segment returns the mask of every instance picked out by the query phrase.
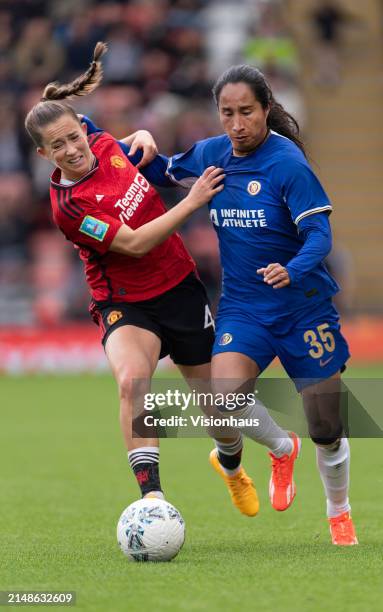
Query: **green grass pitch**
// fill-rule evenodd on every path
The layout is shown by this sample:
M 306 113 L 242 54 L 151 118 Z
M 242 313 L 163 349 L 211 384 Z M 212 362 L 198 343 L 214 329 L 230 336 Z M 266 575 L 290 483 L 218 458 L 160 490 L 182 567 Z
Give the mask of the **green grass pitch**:
M 172 563 L 158 564 L 128 563 L 117 547 L 115 529 L 118 517 L 123 508 L 139 497 L 137 487 L 129 470 L 119 430 L 117 394 L 113 380 L 107 376 L 73 376 L 61 377 L 1 378 L 0 471 L 0 590 L 66 590 L 77 591 L 77 610 L 112 612 L 148 610 L 170 611 L 318 611 L 326 608 L 338 611 L 356 612 L 381 610 L 383 594 L 383 439 L 352 440 L 352 477 L 351 500 L 360 543 L 359 547 L 340 549 L 330 545 L 323 492 L 316 468 L 314 446 L 306 439 L 296 470 L 298 493 L 293 506 L 285 513 L 273 512 L 268 500 L 269 459 L 264 449 L 249 442 L 245 446 L 244 465 L 255 481 L 261 501 L 261 510 L 256 518 L 242 517 L 231 504 L 224 485 L 208 465 L 207 458 L 211 444 L 208 439 L 163 440 L 161 461 L 162 483 L 168 498 L 182 513 L 186 521 L 186 542 L 179 556 Z M 375 367 L 355 375 L 383 376 L 383 367 Z

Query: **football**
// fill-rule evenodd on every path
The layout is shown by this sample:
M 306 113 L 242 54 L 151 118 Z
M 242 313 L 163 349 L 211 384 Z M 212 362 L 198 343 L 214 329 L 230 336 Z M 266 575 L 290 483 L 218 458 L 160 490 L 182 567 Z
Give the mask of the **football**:
M 117 527 L 117 541 L 123 553 L 132 561 L 150 561 L 154 562 L 169 561 L 176 556 L 184 543 L 185 533 L 185 523 L 179 511 L 167 501 L 153 498 L 143 498 L 133 503 L 126 508 L 121 515 Z

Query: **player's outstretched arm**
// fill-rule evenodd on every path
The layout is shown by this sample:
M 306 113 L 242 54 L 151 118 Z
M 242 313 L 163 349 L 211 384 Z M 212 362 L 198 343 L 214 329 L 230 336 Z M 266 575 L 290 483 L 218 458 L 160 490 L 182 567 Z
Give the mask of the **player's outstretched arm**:
M 145 173 L 152 173 L 148 180 L 162 186 L 175 186 L 166 176 L 166 171 L 168 160 L 165 156 L 159 155 L 158 148 L 153 136 L 149 131 L 141 129 L 123 138 L 116 141 L 119 145 L 124 153 L 135 166 L 139 169 L 146 169 Z M 94 124 L 92 120 L 87 116 L 78 114 L 80 121 L 87 126 L 87 135 L 95 133 L 104 131 Z
M 195 183 L 189 193 L 184 199 L 171 209 L 161 216 L 134 230 L 125 225 L 121 226 L 110 246 L 111 251 L 120 253 L 139 258 L 143 256 L 156 246 L 169 237 L 193 212 L 207 203 L 224 188 L 222 181 L 225 176 L 222 169 L 210 166 Z
M 149 131 L 145 130 L 139 130 L 128 136 L 118 141 L 130 147 L 129 154 L 130 157 L 134 157 L 138 151 L 142 151 L 142 159 L 135 165 L 139 169 L 146 166 L 155 159 L 158 154 L 158 149 L 155 140 Z

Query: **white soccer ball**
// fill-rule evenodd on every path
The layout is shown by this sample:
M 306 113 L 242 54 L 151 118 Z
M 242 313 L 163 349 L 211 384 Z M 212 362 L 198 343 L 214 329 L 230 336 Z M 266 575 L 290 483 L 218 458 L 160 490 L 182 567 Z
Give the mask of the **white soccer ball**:
M 176 556 L 184 543 L 185 533 L 185 523 L 179 511 L 167 501 L 154 498 L 143 498 L 129 505 L 123 512 L 118 522 L 117 529 L 117 541 L 123 553 L 132 561 L 169 561 Z

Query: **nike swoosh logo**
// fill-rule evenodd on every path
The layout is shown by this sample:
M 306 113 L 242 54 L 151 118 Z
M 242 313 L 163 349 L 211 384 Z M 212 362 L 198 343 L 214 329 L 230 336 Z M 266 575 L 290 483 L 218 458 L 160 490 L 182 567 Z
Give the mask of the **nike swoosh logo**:
M 335 356 L 331 356 L 331 357 L 324 361 L 321 359 L 319 363 L 319 364 L 321 367 L 325 367 L 333 358 Z

